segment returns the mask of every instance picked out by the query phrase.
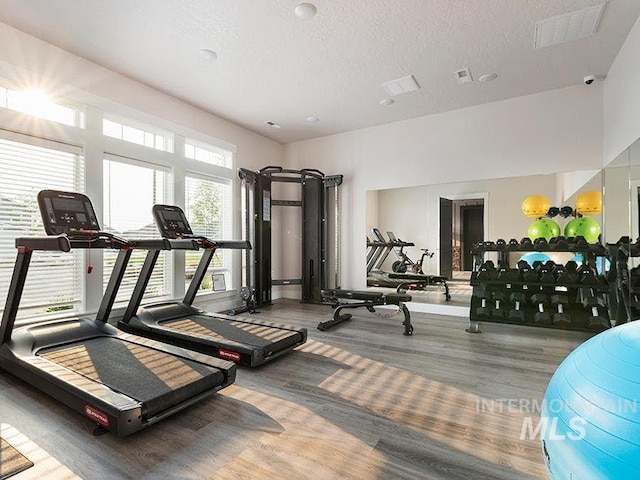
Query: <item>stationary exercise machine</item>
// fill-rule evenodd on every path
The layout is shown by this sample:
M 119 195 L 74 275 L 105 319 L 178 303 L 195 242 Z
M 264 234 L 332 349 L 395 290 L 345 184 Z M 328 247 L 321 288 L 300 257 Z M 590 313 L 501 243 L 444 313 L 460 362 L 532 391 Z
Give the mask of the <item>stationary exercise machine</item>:
M 147 249 L 164 247 L 164 240 L 128 241 L 101 231 L 91 201 L 83 194 L 46 190 L 37 195 L 47 237 L 27 237 L 15 239 L 18 252 L 0 328 L 0 367 L 82 414 L 98 426 L 94 433 L 109 431 L 119 436 L 128 435 L 151 425 L 207 397 L 234 382 L 236 369 L 233 363 L 122 332 L 106 323 L 133 248 Z M 43 321 L 14 328 L 32 254 L 39 251 L 57 252 L 61 255 L 76 249 L 107 249 L 116 249 L 119 253 L 96 318 L 73 318 Z M 66 280 L 54 278 L 51 282 L 62 282 Z
M 275 166 L 267 166 L 256 172 L 240 168 L 239 173 L 244 192 L 245 231 L 253 247 L 246 255 L 247 276 L 254 285 L 256 306 L 272 303 L 272 286 L 283 285 L 301 285 L 302 303 L 322 303 L 322 289 L 339 287 L 339 253 L 340 249 L 339 226 L 339 188 L 343 179 L 342 175 L 328 176 L 316 169 L 293 170 Z M 301 278 L 272 279 L 272 233 L 271 229 L 274 207 L 283 208 L 299 208 L 301 212 L 300 236 L 301 240 Z M 276 199 L 272 194 L 275 183 L 298 183 L 301 188 L 299 199 Z
M 177 246 L 171 248 L 200 249 L 204 251 L 182 301 L 173 301 L 141 306 L 142 299 L 160 253 L 159 249 L 149 251 L 142 268 L 129 303 L 122 318 L 118 322 L 118 326 L 123 330 L 253 367 L 264 364 L 288 352 L 307 341 L 307 330 L 303 328 L 256 321 L 217 313 L 206 313 L 192 305 L 215 252 L 219 249 L 250 249 L 251 245 L 246 241 L 222 241 L 194 235 L 184 212 L 178 206 L 154 205 L 153 216 L 162 237 L 172 245 L 177 242 Z M 193 242 L 193 247 L 184 243 L 185 239 Z

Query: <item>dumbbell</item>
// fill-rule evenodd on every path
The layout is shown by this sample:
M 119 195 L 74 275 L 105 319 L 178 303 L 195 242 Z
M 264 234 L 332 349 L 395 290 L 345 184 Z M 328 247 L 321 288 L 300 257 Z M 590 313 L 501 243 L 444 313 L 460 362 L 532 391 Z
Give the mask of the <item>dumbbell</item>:
M 480 285 L 473 288 L 473 296 L 478 298 L 481 302 L 481 306 L 476 308 L 475 312 L 477 317 L 486 319 L 491 317 L 491 310 L 488 304 L 491 295 L 485 285 Z
M 551 296 L 551 304 L 556 308 L 557 312 L 553 314 L 552 323 L 555 325 L 567 326 L 571 324 L 571 316 L 564 311 L 568 304 L 568 297 L 563 294 L 555 294 Z
M 480 281 L 495 280 L 498 274 L 494 264 L 492 260 L 488 260 L 481 264 L 476 275 L 476 279 Z
M 526 300 L 526 296 L 521 292 L 513 292 L 510 296 L 510 300 L 513 304 L 514 308 L 510 310 L 508 317 L 510 321 L 525 322 L 525 317 L 524 312 L 522 308 Z
M 581 288 L 580 292 L 583 308 L 590 310 L 591 315 L 589 317 L 587 326 L 591 329 L 605 329 L 611 327 L 610 322 L 604 310 L 605 305 L 603 299 L 595 295 L 592 289 L 588 288 Z
M 512 269 L 505 265 L 500 265 L 497 270 L 497 280 L 506 283 L 511 283 L 515 281 L 520 281 L 520 271 L 517 269 Z
M 540 283 L 544 283 L 552 285 L 555 285 L 556 281 L 555 277 L 553 273 L 553 269 L 555 266 L 555 262 L 549 261 L 541 265 L 538 269 L 538 280 Z
M 500 249 L 504 249 L 506 246 L 506 241 L 503 239 L 501 238 L 496 241 L 496 246 Z
M 494 318 L 505 318 L 507 313 L 503 306 L 503 303 L 505 299 L 505 292 L 497 290 L 491 294 L 493 304 L 491 310 L 491 316 Z
M 538 311 L 534 315 L 534 322 L 542 324 L 551 324 L 551 316 L 549 312 L 545 311 L 545 306 L 548 302 L 548 298 L 546 294 L 541 293 L 537 293 L 531 296 L 531 303 L 537 307 Z
M 564 285 L 568 285 L 577 283 L 578 279 L 578 275 L 573 271 L 569 269 L 564 265 L 558 264 L 553 268 L 552 272 L 556 280 L 556 284 Z
M 550 239 L 548 243 L 550 249 L 553 250 L 565 250 L 569 248 L 569 245 L 565 236 L 558 236 Z
M 517 239 L 515 238 L 511 238 L 508 243 L 510 246 L 514 246 L 514 247 L 519 245 L 519 243 Z
M 527 283 L 536 282 L 538 278 L 538 274 L 529 264 L 526 260 L 521 260 L 517 262 L 517 266 L 523 281 Z
M 546 238 L 542 237 L 535 239 L 534 244 L 534 248 L 539 251 L 544 251 L 549 250 L 548 242 Z
M 579 277 L 579 283 L 586 285 L 598 285 L 598 278 L 594 269 L 583 263 L 579 268 L 577 272 Z
M 523 250 L 532 250 L 533 248 L 533 244 L 532 240 L 528 237 L 523 237 L 520 242 L 520 248 Z

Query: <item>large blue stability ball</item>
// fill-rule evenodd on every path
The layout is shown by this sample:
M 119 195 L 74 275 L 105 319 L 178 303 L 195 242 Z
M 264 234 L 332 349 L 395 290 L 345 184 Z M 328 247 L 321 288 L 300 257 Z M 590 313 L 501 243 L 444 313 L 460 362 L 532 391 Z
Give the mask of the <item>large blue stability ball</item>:
M 561 363 L 548 385 L 541 411 L 541 436 L 544 457 L 550 479 L 584 480 L 597 479 L 623 480 L 640 479 L 640 320 L 619 326 L 599 334 L 582 344 Z

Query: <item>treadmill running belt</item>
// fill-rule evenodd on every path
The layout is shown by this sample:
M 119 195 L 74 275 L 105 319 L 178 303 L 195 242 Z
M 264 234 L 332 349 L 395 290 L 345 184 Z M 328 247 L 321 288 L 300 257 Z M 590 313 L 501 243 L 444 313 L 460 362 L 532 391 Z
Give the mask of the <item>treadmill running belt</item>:
M 23 471 L 35 465 L 6 441 L 0 437 L 0 480 L 3 480 Z
M 106 384 L 112 389 L 143 403 L 146 416 L 152 416 L 184 401 L 200 393 L 221 385 L 224 381 L 224 375 L 219 369 L 182 358 L 138 344 L 109 337 L 99 337 L 58 348 L 41 351 L 39 355 L 96 382 Z
M 229 339 L 239 343 L 261 347 L 267 347 L 279 342 L 286 346 L 300 341 L 300 333 L 290 330 L 270 326 L 226 320 L 210 316 L 192 316 L 188 318 L 180 318 L 160 323 L 164 326 L 189 333 L 195 333 L 217 339 Z

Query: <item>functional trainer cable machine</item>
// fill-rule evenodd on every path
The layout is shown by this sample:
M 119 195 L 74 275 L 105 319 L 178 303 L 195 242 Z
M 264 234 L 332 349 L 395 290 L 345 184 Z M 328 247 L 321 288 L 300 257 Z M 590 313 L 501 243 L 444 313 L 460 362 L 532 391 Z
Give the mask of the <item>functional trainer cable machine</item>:
M 274 166 L 267 166 L 256 172 L 245 169 L 238 170 L 244 192 L 245 228 L 246 234 L 254 248 L 246 253 L 246 282 L 254 288 L 256 305 L 271 304 L 273 285 L 301 285 L 303 303 L 322 303 L 322 289 L 339 287 L 339 253 L 340 249 L 339 226 L 339 188 L 343 178 L 342 174 L 328 176 L 316 169 L 292 170 Z M 301 234 L 302 250 L 302 259 L 301 278 L 285 279 L 272 279 L 272 244 L 271 233 L 272 211 L 274 207 L 290 207 L 301 208 L 302 216 Z M 297 183 L 301 185 L 300 200 L 282 200 L 272 198 L 272 187 L 274 182 Z

